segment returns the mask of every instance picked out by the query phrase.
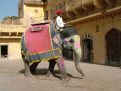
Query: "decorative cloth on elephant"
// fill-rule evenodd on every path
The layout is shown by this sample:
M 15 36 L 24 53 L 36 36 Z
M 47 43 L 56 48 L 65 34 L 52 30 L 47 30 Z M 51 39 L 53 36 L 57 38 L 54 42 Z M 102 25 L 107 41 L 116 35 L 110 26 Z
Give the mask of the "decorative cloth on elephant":
M 60 57 L 61 52 L 59 47 L 52 41 L 53 31 L 54 33 L 53 29 L 50 28 L 50 25 L 52 25 L 48 23 L 45 23 L 41 24 L 37 24 L 36 26 L 36 24 L 28 28 L 27 29 L 24 34 L 24 36 L 22 36 L 21 43 L 22 41 L 21 45 L 22 49 L 23 50 L 25 55 L 25 59 L 30 62 L 40 61 L 41 59 L 41 61 L 44 60 L 49 60 L 51 59 Z M 35 29 L 34 31 L 31 29 Z M 40 28 L 40 32 L 39 30 Z

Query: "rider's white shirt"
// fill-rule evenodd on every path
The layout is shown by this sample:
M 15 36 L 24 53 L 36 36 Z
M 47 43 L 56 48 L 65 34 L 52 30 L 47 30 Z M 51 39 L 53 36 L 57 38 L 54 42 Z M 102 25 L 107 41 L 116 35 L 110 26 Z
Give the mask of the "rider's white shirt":
M 59 30 L 59 28 L 64 27 L 65 22 L 64 24 L 63 20 L 61 16 L 57 16 L 56 21 L 56 29 Z

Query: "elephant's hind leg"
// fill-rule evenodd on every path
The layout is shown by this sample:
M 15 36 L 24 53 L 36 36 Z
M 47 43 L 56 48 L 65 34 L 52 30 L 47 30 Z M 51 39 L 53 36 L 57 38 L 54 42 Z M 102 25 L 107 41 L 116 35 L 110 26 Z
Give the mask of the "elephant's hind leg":
M 29 62 L 24 61 L 25 72 L 24 75 L 26 76 L 30 76 L 31 74 L 29 66 Z
M 24 53 L 21 53 L 24 64 L 24 75 L 27 76 L 31 75 L 30 69 L 29 67 L 29 63 L 26 59 L 25 61 L 25 55 L 22 54 Z

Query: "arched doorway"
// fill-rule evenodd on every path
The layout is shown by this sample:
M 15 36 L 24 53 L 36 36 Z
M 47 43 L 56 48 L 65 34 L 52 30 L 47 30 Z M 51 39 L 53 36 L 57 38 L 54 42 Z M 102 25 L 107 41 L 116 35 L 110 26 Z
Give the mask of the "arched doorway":
M 92 62 L 93 58 L 93 45 L 92 36 L 90 34 L 86 34 L 88 35 L 85 35 L 82 41 L 83 49 L 83 61 L 86 62 Z
M 112 28 L 106 35 L 105 37 L 106 41 L 106 51 L 107 63 L 113 65 L 120 65 L 121 55 L 121 31 L 118 30 L 114 28 Z

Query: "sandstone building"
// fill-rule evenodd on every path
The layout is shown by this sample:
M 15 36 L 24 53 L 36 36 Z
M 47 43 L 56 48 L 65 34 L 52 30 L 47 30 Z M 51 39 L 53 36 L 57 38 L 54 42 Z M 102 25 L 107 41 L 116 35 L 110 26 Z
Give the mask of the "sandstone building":
M 70 24 L 76 27 L 77 31 L 81 38 L 81 45 L 83 52 L 83 59 L 82 61 L 94 63 L 103 64 L 110 64 L 117 65 L 121 63 L 121 0 L 48 0 L 48 8 L 50 16 L 51 19 L 54 15 L 55 17 L 55 11 L 58 9 L 63 9 L 64 11 L 63 17 L 66 23 Z
M 20 42 L 21 37 L 23 33 L 27 27 L 32 22 L 37 20 L 40 21 L 44 19 L 45 18 L 46 18 L 44 14 L 44 10 L 45 11 L 43 7 L 45 6 L 44 2 L 40 0 L 19 0 L 18 5 L 18 16 L 6 16 L 2 21 L 1 23 L 0 21 L 0 59 L 3 60 L 17 60 L 21 59 L 21 55 Z
M 15 45 L 18 46 L 19 44 L 20 36 L 23 32 L 27 25 L 32 21 L 31 19 L 40 21 L 44 19 L 51 19 L 51 20 L 56 16 L 55 11 L 58 9 L 63 9 L 64 12 L 63 17 L 65 22 L 74 26 L 76 29 L 81 38 L 81 45 L 83 53 L 82 61 L 100 64 L 119 65 L 121 62 L 121 0 L 19 0 L 18 9 L 18 16 L 20 20 L 20 24 L 22 25 L 14 25 L 14 27 L 17 26 L 16 30 L 9 29 L 5 29 L 5 28 L 9 28 L 8 25 L 0 25 L 0 29 L 2 30 L 0 38 L 1 42 L 0 45 L 4 44 L 1 47 L 5 50 L 10 50 L 8 51 L 7 51 L 8 57 L 12 56 L 17 55 L 16 52 L 19 53 L 17 50 L 13 52 L 11 51 L 15 48 L 11 48 Z M 11 27 L 13 26 L 12 24 Z M 22 28 L 17 28 L 20 27 Z M 15 36 L 10 36 L 13 35 Z M 7 42 L 9 41 L 10 43 Z

